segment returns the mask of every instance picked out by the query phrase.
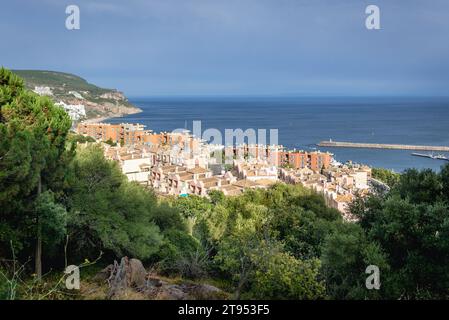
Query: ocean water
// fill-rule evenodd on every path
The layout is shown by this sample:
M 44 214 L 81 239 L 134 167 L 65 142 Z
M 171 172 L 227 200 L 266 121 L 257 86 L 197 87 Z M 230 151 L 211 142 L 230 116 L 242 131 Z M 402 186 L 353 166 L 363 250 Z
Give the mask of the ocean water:
M 193 121 L 199 119 L 202 123 L 202 131 L 213 127 L 223 132 L 227 129 L 268 129 L 278 129 L 279 143 L 289 148 L 310 150 L 316 148 L 323 151 L 330 151 L 338 161 L 344 162 L 350 160 L 376 167 L 381 167 L 400 172 L 407 168 L 431 168 L 437 171 L 446 161 L 415 157 L 410 154 L 414 151 L 367 149 L 332 148 L 317 148 L 316 144 L 323 140 L 359 142 L 449 146 L 449 98 L 295 98 L 255 97 L 211 98 L 135 98 L 130 101 L 142 109 L 142 113 L 107 120 L 111 123 L 129 122 L 146 124 L 147 128 L 156 132 L 184 128 L 191 130 Z

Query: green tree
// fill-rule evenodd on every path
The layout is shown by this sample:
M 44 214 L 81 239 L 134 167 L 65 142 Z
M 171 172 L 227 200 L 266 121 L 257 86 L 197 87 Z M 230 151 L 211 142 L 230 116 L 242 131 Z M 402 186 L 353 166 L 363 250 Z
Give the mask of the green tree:
M 103 155 L 103 149 L 98 145 L 92 145 L 79 149 L 73 164 L 73 176 L 67 191 L 69 215 L 68 224 L 70 248 L 76 257 L 88 256 L 95 257 L 100 250 L 107 250 L 118 256 L 125 254 L 142 259 L 146 259 L 157 252 L 162 241 L 162 236 L 157 225 L 153 221 L 153 212 L 156 202 L 155 196 L 136 184 L 128 182 L 121 172 L 116 163 L 105 159 Z
M 72 144 L 81 143 L 83 144 L 89 142 L 87 143 L 91 143 L 95 142 L 95 139 L 89 136 L 80 135 L 78 134 L 70 133 L 68 136 L 68 142 Z
M 306 261 L 302 261 L 285 251 L 281 243 L 274 239 L 269 230 L 264 228 L 263 214 L 252 218 L 238 218 L 237 224 L 230 235 L 223 237 L 218 245 L 218 252 L 214 260 L 222 271 L 232 280 L 235 288 L 235 298 L 239 300 L 243 293 L 247 297 L 263 299 L 315 299 L 324 298 L 325 292 L 324 284 L 319 279 L 319 262 L 317 258 Z
M 306 210 L 297 206 L 287 206 L 278 208 L 271 209 L 270 228 L 277 233 L 277 238 L 284 242 L 286 250 L 299 259 L 309 259 L 321 257 L 321 249 L 326 236 L 333 233 L 341 222 L 341 219 L 331 220 L 320 218 L 311 210 Z
M 190 235 L 193 235 L 196 223 L 200 219 L 208 213 L 212 206 L 207 198 L 201 197 L 194 195 L 187 197 L 182 197 L 176 200 L 174 204 L 176 209 L 180 212 L 182 216 L 187 222 L 188 231 Z
M 400 178 L 400 174 L 393 172 L 393 171 L 381 168 L 373 168 L 372 171 L 372 177 L 381 181 L 388 185 L 389 187 L 393 187 L 399 182 Z
M 105 143 L 111 146 L 117 146 L 117 143 L 115 142 L 110 138 L 106 141 L 105 142 Z
M 253 231 L 249 229 L 243 229 L 241 232 L 235 233 L 223 239 L 219 243 L 218 248 L 218 252 L 214 259 L 215 263 L 218 264 L 220 270 L 229 276 L 235 287 L 235 298 L 240 299 L 241 294 L 245 287 L 250 283 L 255 271 L 255 264 L 252 258 L 257 250 L 260 243 L 259 239 L 255 235 Z
M 441 198 L 443 188 L 443 184 L 439 175 L 430 169 L 421 170 L 421 171 L 414 169 L 407 169 L 401 176 L 399 182 L 395 185 L 394 192 L 398 194 L 403 198 L 408 197 L 412 203 L 432 203 Z
M 363 199 L 358 199 L 351 209 L 354 215 L 359 218 L 359 224 L 363 229 L 368 241 L 377 243 L 385 254 L 391 270 L 388 281 L 384 282 L 384 297 L 389 298 L 414 299 L 445 298 L 449 297 L 449 275 L 446 268 L 449 263 L 449 232 L 448 227 L 449 205 L 446 194 L 448 167 L 444 166 L 439 174 L 430 170 L 406 170 L 401 176 L 395 187 L 386 196 L 374 196 Z
M 415 204 L 406 199 L 402 199 L 395 195 L 385 201 L 382 209 L 367 231 L 370 238 L 378 242 L 388 254 L 389 262 L 396 276 L 394 285 L 391 289 L 391 295 L 404 298 L 418 298 L 425 293 L 424 297 L 444 298 L 449 296 L 449 275 L 446 268 L 449 263 L 449 230 L 447 219 L 449 212 L 449 207 L 445 204 L 438 202 L 434 204 Z
M 184 231 L 186 230 L 169 229 L 164 232 L 164 241 L 159 252 L 156 256 L 160 263 L 161 271 L 167 274 L 178 275 L 190 278 L 199 278 L 204 277 L 207 273 L 209 259 L 206 251 L 198 240 Z
M 328 295 L 334 299 L 377 299 L 382 297 L 382 293 L 380 293 L 376 290 L 367 290 L 365 283 L 367 275 L 364 270 L 370 265 L 374 265 L 378 266 L 381 272 L 381 281 L 385 282 L 385 278 L 390 270 L 386 257 L 380 246 L 374 242 L 370 242 L 366 237 L 362 229 L 356 224 L 344 224 L 339 231 L 334 233 L 326 238 L 321 259 L 323 274 L 325 276 Z M 381 287 L 383 289 L 383 282 Z
M 442 193 L 444 201 L 447 201 L 445 202 L 449 203 L 449 164 L 447 164 L 441 167 L 440 177 L 442 182 Z
M 262 250 L 255 258 L 257 267 L 255 273 L 251 291 L 254 297 L 260 299 L 278 299 L 310 300 L 323 299 L 325 296 L 325 287 L 324 282 L 319 280 L 319 275 L 320 263 L 319 259 L 313 259 L 305 261 L 297 259 L 290 254 L 281 251 L 273 252 Z
M 14 245 L 19 248 L 29 247 L 34 241 L 35 245 L 35 271 L 39 279 L 42 273 L 42 251 L 43 229 L 44 225 L 60 225 L 58 210 L 51 211 L 56 205 L 47 207 L 50 212 L 42 212 L 38 204 L 44 199 L 50 201 L 49 197 L 41 195 L 48 191 L 57 196 L 60 195 L 66 176 L 66 168 L 72 154 L 66 147 L 66 140 L 72 121 L 62 108 L 55 106 L 50 99 L 35 94 L 25 90 L 23 81 L 9 71 L 2 68 L 0 72 L 0 178 L 0 207 L 2 207 L 2 215 L 0 219 L 0 229 L 8 236 L 15 240 Z

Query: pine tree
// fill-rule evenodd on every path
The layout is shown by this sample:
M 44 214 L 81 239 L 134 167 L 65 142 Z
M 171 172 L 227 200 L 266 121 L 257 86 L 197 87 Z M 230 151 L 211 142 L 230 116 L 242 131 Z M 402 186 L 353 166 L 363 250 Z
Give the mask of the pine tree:
M 66 140 L 71 124 L 71 120 L 64 110 L 54 105 L 49 98 L 39 96 L 25 89 L 23 81 L 8 70 L 1 68 L 0 73 L 0 220 L 0 247 L 11 239 L 18 249 L 28 248 L 35 242 L 35 270 L 38 277 L 42 274 L 42 233 L 50 233 L 61 234 L 65 224 L 61 220 L 64 215 L 55 200 L 62 188 L 70 153 L 66 148 Z M 57 237 L 46 241 L 56 241 Z

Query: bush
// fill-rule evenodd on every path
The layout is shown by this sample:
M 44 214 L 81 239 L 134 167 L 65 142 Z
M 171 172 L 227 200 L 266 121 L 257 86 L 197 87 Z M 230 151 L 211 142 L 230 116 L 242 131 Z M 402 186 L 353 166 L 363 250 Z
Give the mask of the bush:
M 259 262 L 258 269 L 255 273 L 254 280 L 251 291 L 256 299 L 290 299 L 299 300 L 321 299 L 325 297 L 325 288 L 324 283 L 317 280 L 318 278 L 320 263 L 318 259 L 306 261 L 301 261 L 286 253 L 280 252 L 264 257 Z
M 165 240 L 157 256 L 160 261 L 160 271 L 166 274 L 177 275 L 183 276 L 189 278 L 199 278 L 204 277 L 207 273 L 208 257 L 198 240 L 182 231 L 172 229 L 164 233 Z

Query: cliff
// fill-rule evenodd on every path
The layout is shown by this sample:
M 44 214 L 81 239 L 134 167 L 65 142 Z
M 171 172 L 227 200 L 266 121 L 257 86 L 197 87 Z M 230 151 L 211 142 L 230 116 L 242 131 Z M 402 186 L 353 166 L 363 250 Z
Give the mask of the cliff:
M 78 76 L 72 74 L 52 71 L 30 70 L 13 70 L 17 75 L 24 79 L 27 88 L 34 91 L 39 94 L 50 96 L 57 103 L 63 102 L 67 105 L 84 106 L 85 112 L 85 116 L 83 115 L 77 120 L 96 119 L 111 117 L 117 117 L 142 111 L 130 103 L 123 93 L 114 89 L 110 89 L 102 88 L 87 82 L 86 80 Z

